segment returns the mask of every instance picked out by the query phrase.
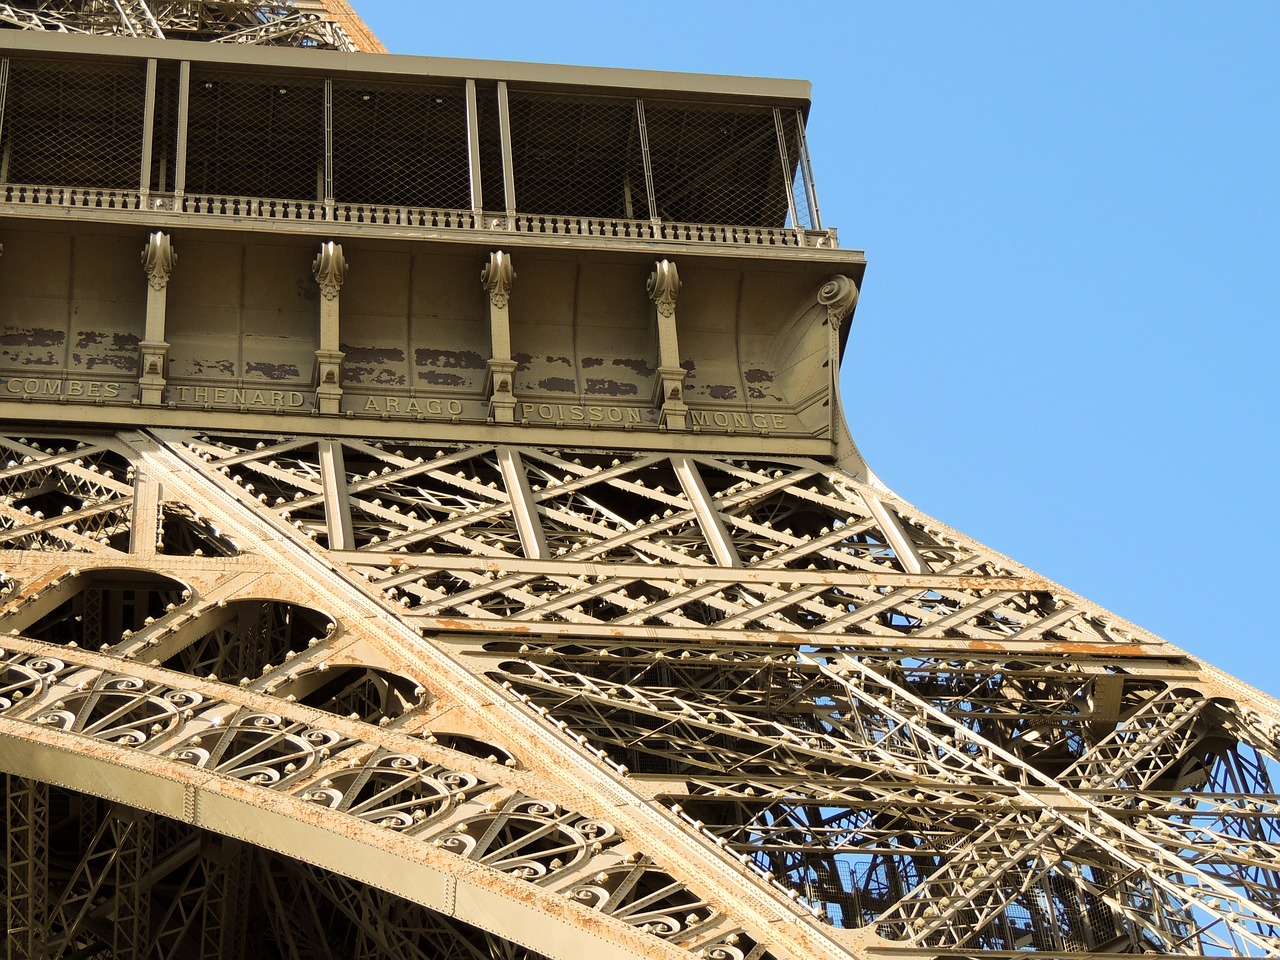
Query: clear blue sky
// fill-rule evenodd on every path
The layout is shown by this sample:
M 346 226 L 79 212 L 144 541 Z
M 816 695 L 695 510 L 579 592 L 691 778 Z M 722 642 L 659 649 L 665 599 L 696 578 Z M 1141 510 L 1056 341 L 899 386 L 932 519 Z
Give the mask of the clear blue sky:
M 446 3 L 423 0 L 355 0 L 356 7 L 393 52 L 803 78 L 814 85 L 809 136 L 824 221 L 839 228 L 842 246 L 866 249 L 869 265 L 842 371 L 843 395 L 854 436 L 880 478 L 919 508 L 1269 692 L 1280 693 L 1280 597 L 1272 564 L 1280 550 L 1277 437 L 1280 277 L 1280 3 L 887 3 Z

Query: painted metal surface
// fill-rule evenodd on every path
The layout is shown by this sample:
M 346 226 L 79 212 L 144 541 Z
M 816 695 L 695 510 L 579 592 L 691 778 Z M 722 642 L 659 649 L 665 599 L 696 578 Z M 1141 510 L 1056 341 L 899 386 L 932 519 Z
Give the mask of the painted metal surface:
M 189 53 L 189 45 L 30 36 L 80 27 L 156 36 L 186 4 L 0 5 L 17 30 L 0 65 L 0 786 L 5 830 L 0 888 L 10 957 L 180 958 L 699 957 L 722 960 L 900 957 L 1274 956 L 1280 953 L 1280 704 L 921 513 L 874 481 L 846 431 L 834 383 L 865 264 L 820 228 L 794 84 L 448 64 L 415 70 L 391 58 L 299 61 L 297 51 Z M 442 116 L 443 149 L 457 154 L 457 182 L 408 170 L 405 190 L 456 190 L 457 205 L 341 201 L 356 114 L 373 103 Z M 756 187 L 710 182 L 701 210 L 765 210 L 752 226 L 680 221 L 680 156 L 706 139 L 694 114 L 764 136 Z M 237 196 L 194 187 L 216 160 L 238 177 L 242 151 L 210 140 L 215 120 L 256 102 L 284 153 L 314 138 L 292 178 L 270 169 Z M 516 205 L 570 202 L 527 173 L 531 157 L 571 126 L 600 179 L 557 214 Z M 33 126 L 31 92 L 60 84 L 113 121 L 83 142 Z M 299 42 L 292 25 L 266 19 L 239 40 Z M 54 157 L 42 184 L 13 178 L 14 161 Z M 297 2 L 287 16 L 342 14 Z M 266 7 L 223 3 L 227 17 Z

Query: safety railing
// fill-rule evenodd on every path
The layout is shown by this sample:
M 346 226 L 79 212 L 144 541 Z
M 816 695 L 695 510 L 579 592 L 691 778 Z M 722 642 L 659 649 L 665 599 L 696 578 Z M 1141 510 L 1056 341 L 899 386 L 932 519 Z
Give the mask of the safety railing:
M 174 195 L 126 189 L 103 189 L 50 185 L 0 184 L 0 203 L 30 207 L 142 213 L 175 213 L 196 218 L 286 221 L 447 232 L 513 233 L 524 236 L 694 244 L 739 245 L 800 248 L 837 247 L 836 231 L 718 224 L 708 224 L 495 212 L 370 204 L 327 203 L 323 201 L 199 194 Z

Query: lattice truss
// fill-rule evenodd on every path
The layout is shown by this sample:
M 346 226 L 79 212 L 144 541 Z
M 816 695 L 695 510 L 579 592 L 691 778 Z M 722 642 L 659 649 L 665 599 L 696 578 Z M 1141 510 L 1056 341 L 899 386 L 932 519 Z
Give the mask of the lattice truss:
M 0 24 L 24 29 L 102 35 L 116 35 L 266 45 L 302 46 L 355 52 L 358 48 L 341 22 L 331 14 L 324 0 L 20 0 L 0 3 Z
M 1272 784 L 1280 751 L 1278 705 L 922 515 L 887 493 L 813 460 L 172 432 L 0 439 L 0 544 L 4 544 L 0 736 L 111 751 L 117 765 L 157 763 L 329 831 L 396 848 L 597 928 L 636 954 L 755 960 L 792 957 L 1154 954 L 1260 956 L 1280 954 L 1280 800 Z M 13 776 L 7 782 L 5 888 L 10 930 L 58 946 L 49 956 L 235 956 L 248 935 L 266 937 L 281 956 L 555 956 L 554 943 L 517 943 L 344 876 L 214 834 Z

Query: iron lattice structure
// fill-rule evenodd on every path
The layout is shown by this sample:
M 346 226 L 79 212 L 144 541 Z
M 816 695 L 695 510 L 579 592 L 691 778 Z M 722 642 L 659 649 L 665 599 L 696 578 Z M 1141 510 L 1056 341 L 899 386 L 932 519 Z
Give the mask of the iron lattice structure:
M 15 2 L 0 2 L 0 25 L 30 30 L 263 45 L 301 46 L 350 52 L 381 52 L 383 47 L 344 0 L 114 0 L 19 0 Z
M 419 63 L 360 71 L 341 55 L 233 51 L 202 60 L 189 46 L 27 34 L 0 53 L 0 901 L 13 960 L 701 958 L 724 960 L 1280 955 L 1280 704 L 921 513 L 876 481 L 849 438 L 834 387 L 864 264 L 821 225 L 802 132 L 807 100 L 794 84 L 569 70 L 427 76 Z M 24 4 L 44 25 L 118 33 L 143 4 Z M 150 4 L 167 37 L 180 12 L 266 18 L 261 4 Z

